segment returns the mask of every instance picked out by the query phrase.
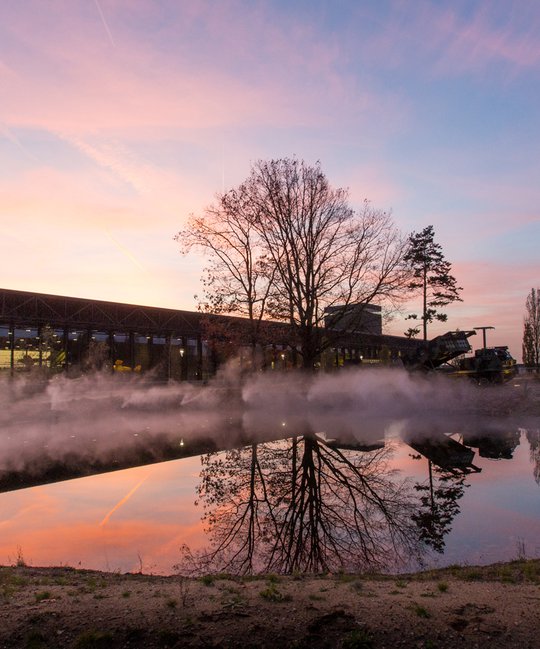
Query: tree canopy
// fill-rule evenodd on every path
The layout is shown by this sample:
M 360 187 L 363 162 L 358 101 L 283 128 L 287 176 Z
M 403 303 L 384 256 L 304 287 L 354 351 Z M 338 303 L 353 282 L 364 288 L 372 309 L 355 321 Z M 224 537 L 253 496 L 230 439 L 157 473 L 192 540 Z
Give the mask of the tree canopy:
M 195 247 L 205 254 L 209 262 L 205 272 L 203 306 L 208 311 L 243 315 L 250 321 L 254 342 L 262 319 L 267 318 L 287 323 L 291 332 L 290 345 L 301 354 L 304 368 L 311 368 L 321 352 L 336 342 L 330 332 L 324 329 L 326 307 L 339 307 L 332 315 L 334 323 L 349 313 L 351 305 L 360 305 L 355 311 L 356 322 L 348 322 L 348 327 L 361 328 L 363 307 L 374 300 L 380 303 L 394 304 L 403 297 L 408 278 L 404 259 L 406 244 L 394 224 L 390 213 L 375 208 L 366 200 L 358 211 L 349 206 L 347 189 L 332 188 L 319 163 L 309 165 L 297 157 L 255 162 L 248 178 L 236 188 L 217 196 L 216 202 L 200 216 L 191 216 L 185 229 L 175 237 L 184 253 Z

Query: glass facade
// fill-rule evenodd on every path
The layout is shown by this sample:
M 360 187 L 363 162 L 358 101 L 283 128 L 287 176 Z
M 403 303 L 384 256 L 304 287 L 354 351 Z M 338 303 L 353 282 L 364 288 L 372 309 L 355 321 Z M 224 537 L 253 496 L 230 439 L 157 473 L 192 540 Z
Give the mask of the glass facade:
M 149 348 L 150 364 L 154 373 L 156 378 L 165 379 L 168 377 L 168 370 L 169 348 L 168 342 L 166 336 L 152 335 L 149 340 Z
M 210 379 L 215 374 L 220 363 L 220 358 L 211 340 L 203 340 L 200 336 L 171 333 L 163 334 L 145 331 L 116 331 L 79 327 L 55 327 L 47 324 L 38 326 L 32 325 L 0 323 L 0 373 L 7 372 L 13 374 L 34 371 L 38 368 L 51 374 L 68 370 L 72 375 L 91 370 L 109 370 L 115 372 L 126 372 L 149 373 L 157 380 L 197 381 Z M 322 354 L 315 368 L 324 370 L 365 363 L 382 363 L 396 351 L 369 343 L 352 346 L 330 348 Z M 251 370 L 255 358 L 255 365 L 270 370 L 285 371 L 295 367 L 300 361 L 300 355 L 285 345 L 274 344 L 256 351 L 255 357 L 251 347 L 239 348 L 235 354 L 243 369 Z
M 74 298 L 0 289 L 0 373 L 19 374 L 38 370 L 42 373 L 69 372 L 73 377 L 90 370 L 146 373 L 157 380 L 177 380 L 202 381 L 214 376 L 219 366 L 231 359 L 237 361 L 242 371 L 272 370 L 283 371 L 302 365 L 302 356 L 295 347 L 283 342 L 289 339 L 282 325 L 268 330 L 269 337 L 275 336 L 275 342 L 253 348 L 223 334 L 223 323 L 217 327 L 209 326 L 206 317 L 198 313 Z M 376 332 L 345 332 L 313 363 L 316 369 L 330 370 L 351 364 L 370 363 L 390 363 L 404 351 L 416 348 L 416 344 L 408 339 L 381 335 L 378 328 Z M 373 307 L 374 316 L 380 317 L 378 307 Z
M 183 337 L 172 336 L 170 342 L 170 378 L 177 380 L 185 380 L 187 374 L 186 370 L 187 368 L 186 364 L 187 360 L 185 352 L 185 342 Z
M 68 328 L 67 332 L 66 341 L 67 369 L 73 373 L 86 369 L 90 336 L 89 332 L 83 329 Z
M 149 370 L 151 366 L 151 361 L 149 347 L 149 342 L 151 339 L 150 335 L 138 333 L 133 333 L 133 352 L 134 356 L 133 361 L 133 367 L 137 370 L 135 371 L 145 372 Z
M 53 328 L 49 326 L 45 326 L 41 328 L 40 335 L 41 361 L 41 366 L 46 368 L 53 373 L 65 370 L 67 357 L 65 350 L 65 334 L 64 329 Z
M 0 326 L 0 372 L 11 371 L 12 361 L 12 348 L 11 350 L 12 333 L 8 325 Z
M 29 372 L 35 367 L 40 367 L 40 342 L 37 328 L 28 326 L 15 328 L 13 334 L 14 338 L 13 361 L 13 369 L 18 372 Z
M 111 348 L 111 356 L 113 371 L 128 372 L 133 370 L 133 347 L 131 337 L 129 333 L 121 332 L 115 332 L 110 336 Z

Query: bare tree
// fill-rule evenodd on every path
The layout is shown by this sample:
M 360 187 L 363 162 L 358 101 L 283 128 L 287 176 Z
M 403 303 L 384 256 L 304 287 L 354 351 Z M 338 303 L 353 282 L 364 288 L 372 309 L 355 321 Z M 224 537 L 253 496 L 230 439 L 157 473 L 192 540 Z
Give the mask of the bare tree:
M 308 434 L 291 440 L 288 449 L 288 461 L 284 466 L 285 474 L 280 476 L 276 471 L 272 476 L 272 492 L 276 497 L 276 518 L 279 522 L 280 536 L 268 557 L 268 570 L 289 573 L 296 571 L 309 572 L 382 569 L 402 564 L 413 556 L 419 558 L 418 536 L 412 519 L 413 497 L 404 481 L 397 480 L 397 475 L 389 469 L 390 447 L 384 447 L 369 452 L 353 451 L 329 445 L 317 435 Z
M 524 321 L 523 348 L 523 361 L 526 366 L 538 368 L 540 365 L 540 295 L 538 291 L 533 288 L 527 297 L 526 302 L 526 313 Z
M 325 307 L 338 307 L 332 315 L 334 323 L 349 312 L 351 304 L 361 305 L 354 311 L 357 322 L 347 322 L 350 329 L 360 325 L 363 307 L 373 300 L 394 304 L 402 295 L 408 279 L 403 261 L 406 245 L 394 225 L 390 214 L 373 208 L 367 200 L 357 213 L 348 204 L 347 190 L 332 188 L 318 163 L 312 166 L 295 158 L 255 162 L 247 180 L 237 188 L 218 198 L 218 205 L 208 209 L 204 217 L 192 217 L 185 231 L 176 236 L 185 251 L 195 246 L 204 250 L 211 259 L 205 285 L 208 306 L 215 311 L 242 312 L 257 321 L 265 316 L 288 323 L 291 333 L 290 345 L 301 354 L 303 367 L 312 368 L 318 356 L 335 342 L 332 332 L 324 331 Z
M 279 455 L 271 445 L 253 444 L 221 454 L 212 453 L 201 457 L 203 468 L 198 489 L 199 499 L 203 501 L 205 511 L 204 519 L 212 539 L 212 546 L 209 550 L 199 553 L 196 558 L 196 569 L 209 571 L 224 570 L 239 574 L 251 574 L 260 569 L 259 555 L 261 539 L 275 538 L 277 526 L 274 516 L 268 486 L 269 475 L 275 468 Z M 196 556 L 191 555 L 192 562 Z
M 179 243 L 181 252 L 185 254 L 194 248 L 202 251 L 208 259 L 208 266 L 204 269 L 203 286 L 203 296 L 199 303 L 199 309 L 210 314 L 235 314 L 246 318 L 243 335 L 245 341 L 255 345 L 257 341 L 273 282 L 274 271 L 268 266 L 252 207 L 245 186 L 241 186 L 217 197 L 217 203 L 207 208 L 202 216 L 191 215 L 185 228 L 173 237 Z
M 357 213 L 348 206 L 348 191 L 331 187 L 319 164 L 311 166 L 295 158 L 256 162 L 248 181 L 252 203 L 256 208 L 260 234 L 266 245 L 266 253 L 276 269 L 276 293 L 281 298 L 273 315 L 287 320 L 295 334 L 304 368 L 312 368 L 319 354 L 336 342 L 323 327 L 326 307 L 339 306 L 339 310 L 333 313 L 334 323 L 347 314 L 351 304 L 360 305 L 356 312 L 357 322 L 348 322 L 351 328 L 359 327 L 363 307 L 375 299 L 379 301 L 397 300 L 406 282 L 403 262 L 404 244 L 393 224 L 390 214 L 373 208 L 367 200 Z
M 311 433 L 278 442 L 251 445 L 240 450 L 204 457 L 199 495 L 205 506 L 205 519 L 212 546 L 198 553 L 186 553 L 181 571 L 227 571 L 235 573 L 272 572 L 289 574 L 296 571 L 365 570 L 387 568 L 420 553 L 417 527 L 412 518 L 415 509 L 414 496 L 403 480 L 398 480 L 388 467 L 389 448 L 381 448 L 371 452 L 352 451 L 331 446 L 315 434 Z

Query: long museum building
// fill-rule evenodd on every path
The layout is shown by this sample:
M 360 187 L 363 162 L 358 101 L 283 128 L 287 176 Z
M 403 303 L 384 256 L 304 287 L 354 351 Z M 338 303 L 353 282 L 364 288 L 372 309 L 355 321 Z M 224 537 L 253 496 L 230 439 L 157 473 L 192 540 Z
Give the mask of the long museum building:
M 0 289 L 0 373 L 13 375 L 32 371 L 67 372 L 76 375 L 85 370 L 109 368 L 118 372 L 150 372 L 159 380 L 205 380 L 214 374 L 221 360 L 204 324 L 205 316 L 197 312 L 125 304 L 4 289 Z M 341 345 L 326 351 L 320 367 L 327 370 L 350 364 L 391 362 L 416 345 L 415 341 L 402 337 L 382 335 L 380 307 L 370 306 L 369 329 L 361 331 L 347 332 L 341 339 Z M 287 369 L 295 365 L 295 353 L 285 344 L 274 343 L 263 351 L 263 367 L 270 369 Z M 241 359 L 241 350 L 236 350 Z

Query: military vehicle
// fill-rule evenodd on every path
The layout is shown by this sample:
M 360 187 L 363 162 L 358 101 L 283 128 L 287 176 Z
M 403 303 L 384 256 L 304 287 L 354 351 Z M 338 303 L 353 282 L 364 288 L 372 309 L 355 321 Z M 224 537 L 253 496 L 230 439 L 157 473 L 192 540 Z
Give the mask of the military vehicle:
M 468 340 L 472 335 L 476 335 L 476 330 L 448 332 L 429 341 L 420 342 L 415 351 L 402 356 L 402 363 L 408 370 L 425 372 L 436 370 L 449 376 L 467 378 L 477 383 L 501 383 L 514 377 L 517 372 L 516 360 L 512 357 L 506 346 L 476 349 L 473 356 L 464 356 L 472 350 Z
M 472 357 L 467 357 L 455 360 L 453 371 L 449 372 L 452 376 L 469 378 L 479 383 L 501 383 L 514 377 L 517 373 L 517 366 L 516 361 L 511 355 L 507 346 L 497 346 L 497 347 L 477 349 Z

